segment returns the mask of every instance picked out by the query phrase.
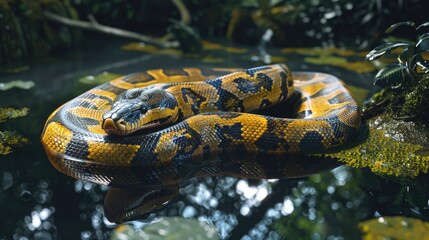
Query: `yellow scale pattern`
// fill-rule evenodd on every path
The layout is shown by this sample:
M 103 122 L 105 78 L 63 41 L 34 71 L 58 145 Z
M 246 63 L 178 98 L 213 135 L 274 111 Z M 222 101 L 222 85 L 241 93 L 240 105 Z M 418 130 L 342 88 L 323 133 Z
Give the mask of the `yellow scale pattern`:
M 125 166 L 129 165 L 131 161 L 140 147 L 139 145 L 124 144 L 114 143 L 105 143 L 96 141 L 96 142 L 92 141 L 88 141 L 88 153 L 89 151 L 88 159 L 104 164 L 108 164 L 114 166 Z

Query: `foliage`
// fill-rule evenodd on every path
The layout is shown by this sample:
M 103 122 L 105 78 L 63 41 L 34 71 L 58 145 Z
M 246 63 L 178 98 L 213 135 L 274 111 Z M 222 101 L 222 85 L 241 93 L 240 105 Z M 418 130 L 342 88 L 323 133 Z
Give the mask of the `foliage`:
M 0 108 L 0 122 L 2 122 L 8 119 L 10 119 L 25 116 L 28 114 L 29 109 L 27 108 L 16 109 L 12 108 Z
M 388 101 L 388 106 L 387 111 L 396 118 L 428 121 L 425 118 L 429 101 L 429 32 L 426 31 L 429 25 L 429 21 L 416 27 L 414 22 L 409 21 L 394 24 L 387 28 L 385 32 L 390 35 L 386 42 L 376 47 L 367 54 L 366 58 L 371 61 L 375 60 L 397 49 L 402 49 L 398 55 L 396 63 L 390 64 L 381 69 L 375 77 L 374 84 L 382 88 L 384 97 L 381 101 Z M 372 98 L 372 103 L 368 105 L 368 108 L 381 103 Z
M 18 133 L 10 131 L 0 131 L 0 155 L 6 155 L 12 153 L 12 147 L 18 146 L 28 142 L 28 139 L 21 136 Z
M 422 221 L 418 219 L 408 218 L 399 216 L 397 217 L 381 217 L 373 219 L 368 220 L 360 223 L 359 226 L 364 234 L 363 238 L 364 240 L 383 239 L 428 239 L 429 223 Z
M 25 138 L 19 135 L 18 133 L 10 131 L 0 131 L 0 155 L 6 155 L 11 153 L 12 151 L 12 147 L 20 145 L 29 141 Z M 29 110 L 28 108 L 17 109 L 11 108 L 0 108 L 0 122 L 3 122 L 9 119 L 20 117 L 27 115 Z
M 129 240 L 146 239 L 150 240 L 163 239 L 202 239 L 200 240 L 209 239 L 219 239 L 217 231 L 211 226 L 203 222 L 200 222 L 194 219 L 188 219 L 177 217 L 163 217 L 155 221 L 142 229 L 135 230 L 132 226 L 124 224 L 118 226 L 113 232 L 111 240 Z
M 76 18 L 76 13 L 74 9 L 67 0 L 18 0 L 16 1 L 0 1 L 0 57 L 0 64 L 9 64 L 13 62 L 18 62 L 30 57 L 39 57 L 47 55 L 61 49 L 68 49 L 76 45 L 79 40 L 80 36 L 79 32 L 57 24 L 48 22 L 43 16 L 43 11 L 48 10 L 55 13 L 72 18 Z

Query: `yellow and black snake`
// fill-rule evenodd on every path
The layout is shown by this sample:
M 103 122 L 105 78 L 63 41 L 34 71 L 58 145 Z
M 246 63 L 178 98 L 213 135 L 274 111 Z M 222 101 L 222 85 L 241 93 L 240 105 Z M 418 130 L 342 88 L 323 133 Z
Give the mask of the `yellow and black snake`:
M 224 167 L 233 164 L 234 160 L 218 161 L 222 155 L 247 154 L 253 155 L 293 157 L 300 154 L 319 153 L 343 145 L 354 137 L 360 125 L 360 114 L 358 106 L 350 94 L 337 78 L 329 74 L 305 72 L 294 72 L 294 80 L 287 66 L 278 64 L 260 67 L 234 72 L 228 69 L 215 69 L 206 72 L 196 68 L 185 68 L 178 70 L 151 70 L 122 77 L 94 88 L 66 103 L 51 114 L 46 123 L 42 135 L 42 143 L 52 164 L 60 171 L 73 177 L 97 183 L 117 186 L 141 184 L 149 186 L 159 186 L 177 183 L 184 179 L 196 176 L 219 175 L 231 175 L 256 178 L 264 176 L 262 166 L 253 164 L 249 167 L 242 165 L 237 169 Z M 240 112 L 247 111 L 254 111 L 282 102 L 293 93 L 301 95 L 294 118 L 274 117 Z M 165 123 L 171 124 L 178 120 L 179 122 L 154 132 L 142 131 L 134 132 L 137 123 L 152 126 L 159 126 Z M 129 90 L 148 86 L 150 92 L 157 88 L 155 95 L 145 96 L 141 90 Z M 157 117 L 140 118 L 147 112 L 153 112 Z M 125 109 L 135 109 L 127 115 Z M 146 100 L 145 104 L 137 103 L 142 99 Z M 265 159 L 264 164 L 269 164 L 270 159 Z M 170 93 L 174 98 L 170 100 Z

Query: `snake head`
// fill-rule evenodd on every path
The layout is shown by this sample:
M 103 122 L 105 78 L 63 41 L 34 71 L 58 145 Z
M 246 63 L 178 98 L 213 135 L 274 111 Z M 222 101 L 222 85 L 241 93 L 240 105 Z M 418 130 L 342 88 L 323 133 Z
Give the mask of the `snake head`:
M 128 90 L 118 95 L 113 104 L 111 110 L 103 114 L 102 127 L 108 135 L 119 135 L 121 136 L 133 133 L 139 130 L 155 128 L 176 122 L 178 118 L 178 106 L 176 98 L 170 93 L 159 87 L 153 86 L 154 87 L 138 88 Z

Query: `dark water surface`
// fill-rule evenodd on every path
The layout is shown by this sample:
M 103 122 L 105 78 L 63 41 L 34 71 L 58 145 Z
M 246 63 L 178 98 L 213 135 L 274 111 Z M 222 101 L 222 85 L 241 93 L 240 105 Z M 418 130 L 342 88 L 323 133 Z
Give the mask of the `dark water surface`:
M 123 74 L 157 68 L 202 67 L 234 67 L 245 68 L 264 64 L 258 61 L 252 61 L 250 56 L 258 56 L 258 49 L 249 49 L 245 54 L 220 53 L 221 62 L 212 63 L 201 61 L 199 57 L 122 51 L 120 47 L 125 41 L 114 39 L 105 40 L 104 36 L 95 36 L 85 42 L 85 50 L 50 59 L 41 60 L 31 63 L 28 71 L 12 75 L 0 74 L 0 82 L 20 79 L 34 81 L 37 85 L 29 90 L 12 89 L 0 93 L 0 107 L 30 107 L 30 115 L 0 123 L 1 130 L 14 130 L 30 140 L 30 144 L 15 149 L 12 154 L 0 158 L 0 239 L 105 239 L 116 226 L 105 219 L 103 213 L 103 198 L 108 188 L 73 179 L 58 172 L 48 161 L 39 140 L 44 123 L 49 114 L 59 106 L 93 86 L 79 83 L 78 79 L 86 75 L 94 75 L 106 71 Z M 406 195 L 405 186 L 395 181 L 388 181 L 373 174 L 369 170 L 355 169 L 341 166 L 332 170 L 294 180 L 249 180 L 230 177 L 220 177 L 191 179 L 181 184 L 179 199 L 168 208 L 151 216 L 180 216 L 208 222 L 216 228 L 222 238 L 264 239 L 360 239 L 358 224 L 363 220 L 383 215 L 407 215 L 425 219 L 417 210 L 413 212 L 413 205 L 405 200 Z M 322 71 L 336 75 L 353 86 L 370 89 L 372 75 L 346 71 L 337 67 L 307 64 L 297 55 L 290 54 L 285 56 L 291 69 L 299 71 Z M 286 55 L 278 49 L 270 49 L 271 54 Z M 134 225 L 138 227 L 143 223 L 135 220 Z

